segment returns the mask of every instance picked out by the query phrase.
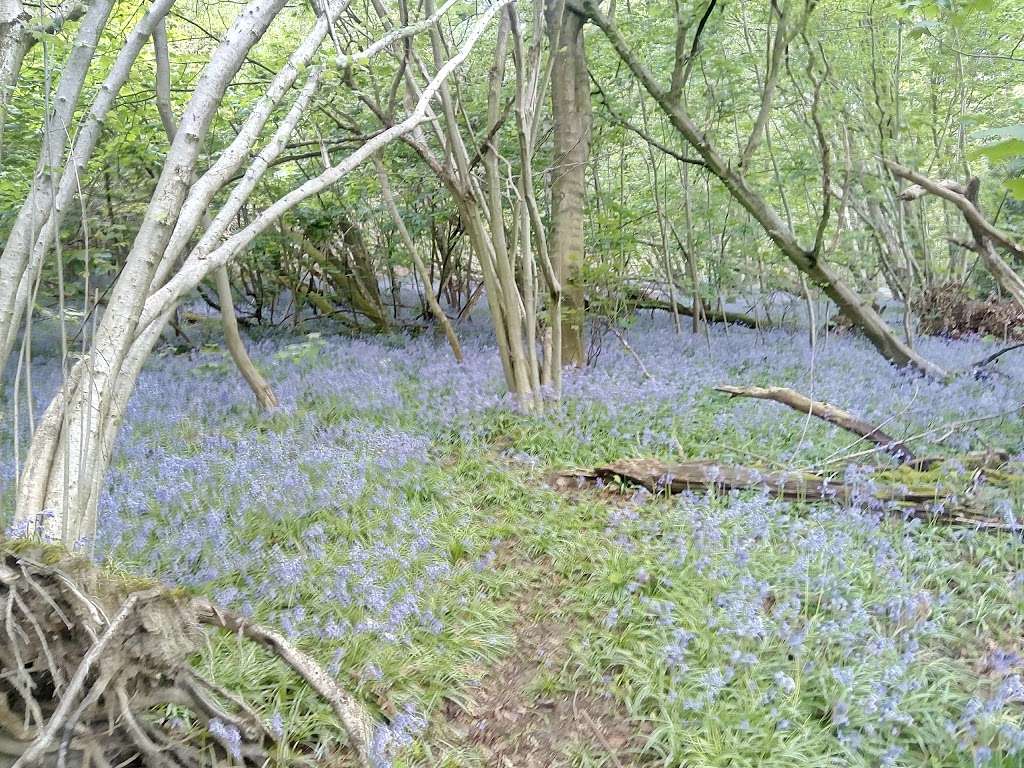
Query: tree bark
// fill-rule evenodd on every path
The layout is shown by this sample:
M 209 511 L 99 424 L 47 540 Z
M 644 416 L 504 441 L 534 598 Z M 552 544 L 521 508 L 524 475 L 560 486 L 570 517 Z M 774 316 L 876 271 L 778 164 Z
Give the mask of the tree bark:
M 600 11 L 595 0 L 582 0 L 581 11 L 601 28 L 623 62 L 641 82 L 677 131 L 701 156 L 712 173 L 720 179 L 734 199 L 759 223 L 776 246 L 791 263 L 824 291 L 855 324 L 885 358 L 896 365 L 913 367 L 931 377 L 945 378 L 946 372 L 899 340 L 890 328 L 870 304 L 850 289 L 828 265 L 820 261 L 816 251 L 804 249 L 793 232 L 766 199 L 750 186 L 744 176 L 720 154 L 707 135 L 700 131 L 679 102 L 674 101 L 627 44 L 614 22 Z
M 249 356 L 238 328 L 228 271 L 226 266 L 222 266 L 214 273 L 226 346 L 242 377 L 249 385 L 258 403 L 263 410 L 269 410 L 277 406 L 278 402 L 272 388 L 256 367 Z M 156 103 L 165 132 L 172 144 L 177 131 L 177 125 L 170 99 L 170 64 L 165 19 L 160 19 L 153 32 L 153 38 L 156 67 Z M 202 216 L 203 227 L 208 229 L 211 223 L 208 213 Z
M 792 389 L 784 387 L 740 387 L 728 385 L 722 385 L 714 388 L 731 396 L 770 400 L 780 403 L 802 414 L 808 414 L 849 431 L 879 446 L 902 463 L 913 458 L 912 452 L 902 443 L 881 430 L 878 426 L 869 423 L 846 411 L 826 402 L 816 401 Z
M 992 225 L 983 214 L 978 203 L 980 179 L 972 178 L 965 186 L 946 180 L 937 182 L 911 169 L 890 161 L 885 162 L 894 174 L 914 183 L 900 194 L 900 199 L 908 202 L 918 199 L 928 192 L 952 203 L 960 210 L 971 232 L 974 242 L 969 247 L 978 254 L 990 273 L 1001 287 L 1009 293 L 1020 306 L 1024 309 L 1024 281 L 997 252 L 994 244 L 998 244 L 1018 258 L 1024 256 L 1024 250 L 1007 235 Z
M 86 168 L 101 135 L 103 124 L 130 73 L 133 63 L 154 30 L 156 22 L 163 18 L 175 0 L 156 0 L 128 36 L 78 128 L 75 142 L 68 161 L 61 176 L 55 199 L 36 237 L 26 264 L 22 267 L 17 287 L 0 280 L 0 373 L 4 370 L 16 338 L 20 318 L 24 316 L 31 293 L 44 260 L 53 243 L 66 214 L 72 207 L 79 189 L 79 182 L 85 176 Z M 14 274 L 18 274 L 17 259 L 22 258 L 21 251 L 10 251 L 5 248 L 4 261 Z M 21 248 L 22 244 L 9 241 L 7 246 Z M 14 306 L 9 315 L 3 307 Z
M 17 300 L 19 289 L 41 226 L 50 216 L 64 165 L 64 157 L 68 141 L 72 133 L 72 121 L 92 59 L 113 5 L 113 0 L 94 0 L 79 27 L 72 49 L 65 62 L 51 101 L 52 106 L 44 118 L 40 156 L 31 186 L 8 235 L 0 262 L 0 344 L 0 374 L 4 369 L 24 310 Z
M 429 273 L 406 226 L 392 194 L 386 170 L 380 159 L 375 157 L 375 165 L 380 182 L 385 205 L 406 249 L 409 253 L 421 282 L 425 298 L 432 314 L 443 330 L 450 346 L 455 360 L 459 363 L 464 362 L 460 343 L 451 322 L 435 297 Z
M 584 342 L 584 289 L 579 275 L 585 252 L 584 227 L 584 211 L 587 165 L 589 161 L 591 138 L 591 104 L 589 80 L 585 57 L 583 29 L 585 19 L 567 8 L 564 0 L 545 0 L 551 62 L 551 104 L 554 133 L 554 152 L 551 189 L 551 213 L 552 227 L 550 257 L 561 287 L 562 303 L 562 339 L 561 356 L 563 365 L 583 366 L 587 360 Z
M 105 425 L 121 417 L 111 412 L 117 377 L 131 345 L 159 259 L 167 245 L 187 194 L 202 144 L 225 91 L 247 55 L 285 4 L 285 0 L 255 0 L 241 10 L 212 57 L 197 85 L 166 158 L 162 172 L 120 276 L 114 284 L 88 356 L 82 363 L 81 379 L 64 404 L 64 420 L 57 441 L 32 439 L 29 462 L 42 468 L 36 488 L 24 483 L 20 489 L 16 518 L 32 518 L 44 509 L 57 513 L 57 519 L 48 524 L 46 533 L 72 547 L 95 534 L 95 493 L 105 471 L 110 447 L 103 444 Z

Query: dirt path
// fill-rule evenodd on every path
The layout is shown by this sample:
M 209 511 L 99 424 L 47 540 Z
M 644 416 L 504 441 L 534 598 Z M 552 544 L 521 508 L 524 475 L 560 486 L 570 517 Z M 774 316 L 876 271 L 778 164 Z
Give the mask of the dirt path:
M 477 748 L 484 765 L 500 768 L 554 768 L 578 764 L 583 754 L 592 758 L 593 763 L 621 768 L 637 765 L 636 755 L 644 737 L 635 723 L 631 723 L 626 708 L 609 694 L 596 690 L 565 690 L 563 672 L 571 663 L 569 641 L 586 629 L 573 623 L 559 597 L 559 580 L 549 563 L 529 563 L 526 570 L 536 575 L 514 598 L 517 620 L 513 628 L 514 646 L 508 655 L 482 678 L 478 687 L 469 692 L 473 704 L 466 710 L 448 702 L 449 723 L 463 744 Z

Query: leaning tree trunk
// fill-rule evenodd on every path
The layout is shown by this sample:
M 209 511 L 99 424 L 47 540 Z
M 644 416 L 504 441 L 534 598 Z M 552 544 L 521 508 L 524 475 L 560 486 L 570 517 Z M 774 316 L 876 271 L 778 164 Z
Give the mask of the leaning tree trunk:
M 248 353 L 238 327 L 227 266 L 221 267 L 214 273 L 226 346 L 241 375 L 250 387 L 260 407 L 266 411 L 277 406 L 278 402 L 272 388 L 252 361 Z M 153 40 L 156 65 L 156 101 L 159 114 L 169 141 L 173 142 L 177 129 L 177 124 L 170 98 L 170 63 L 165 21 L 161 19 L 153 30 Z M 208 230 L 212 223 L 208 214 L 204 213 L 201 218 L 203 228 Z
M 89 353 L 76 365 L 46 411 L 32 439 L 18 491 L 15 525 L 27 533 L 37 533 L 77 548 L 94 536 L 98 497 L 120 422 L 136 378 L 173 309 L 207 276 L 227 264 L 293 207 L 333 186 L 387 144 L 398 139 L 428 119 L 429 106 L 444 81 L 462 65 L 492 19 L 510 0 L 498 0 L 481 14 L 460 47 L 429 82 L 411 115 L 373 136 L 343 160 L 283 195 L 237 232 L 225 235 L 264 174 L 286 147 L 290 135 L 307 108 L 320 76 L 320 67 L 312 68 L 305 87 L 264 148 L 254 157 L 211 224 L 179 268 L 167 265 L 177 261 L 175 242 L 187 242 L 217 188 L 217 178 L 208 181 L 209 172 L 190 185 L 199 151 L 221 99 L 246 55 L 284 5 L 284 0 L 254 0 L 238 15 L 196 86 L 164 165 L 164 169 L 124 269 L 114 285 L 108 306 Z M 213 166 L 222 170 L 235 160 L 222 161 L 256 138 L 273 105 L 260 99 L 236 138 Z M 319 43 L 312 32 L 267 89 L 282 96 L 301 67 L 295 60 L 303 50 L 312 56 Z M 375 52 L 387 45 L 386 37 L 369 48 Z M 322 16 L 317 25 L 320 40 L 326 30 Z
M 105 424 L 120 417 L 111 413 L 117 378 L 135 335 L 153 278 L 185 201 L 202 145 L 224 94 L 252 46 L 259 40 L 284 5 L 286 0 L 254 0 L 241 10 L 201 76 L 168 152 L 162 172 L 124 266 L 111 291 L 107 306 L 98 327 L 90 354 L 78 364 L 78 386 L 66 387 L 59 408 L 63 411 L 56 434 L 34 434 L 19 493 L 16 516 L 19 521 L 33 521 L 46 510 L 41 522 L 47 535 L 74 547 L 83 538 L 94 535 L 96 506 L 90 500 L 105 471 L 107 450 L 101 445 Z
M 551 61 L 551 103 L 554 134 L 554 155 L 551 187 L 552 231 L 550 256 L 562 289 L 562 362 L 566 365 L 584 365 L 586 361 L 584 342 L 584 292 L 579 273 L 584 255 L 584 210 L 586 174 L 591 142 L 591 96 L 583 39 L 584 18 L 568 9 L 564 0 L 547 0 L 546 11 Z
M 946 372 L 899 340 L 888 325 L 868 302 L 854 292 L 819 256 L 817 248 L 805 249 L 799 242 L 794 232 L 765 198 L 750 185 L 741 171 L 723 157 L 707 135 L 697 127 L 685 109 L 678 95 L 663 87 L 630 47 L 613 21 L 600 10 L 596 0 L 582 0 L 582 12 L 602 29 L 622 61 L 632 72 L 659 106 L 677 132 L 701 157 L 705 165 L 724 185 L 734 199 L 741 204 L 760 225 L 776 246 L 796 268 L 822 289 L 886 359 L 897 365 L 910 366 L 932 377 L 945 378 Z
M 45 114 L 39 158 L 31 186 L 16 216 L 6 240 L 0 262 L 0 374 L 4 371 L 24 309 L 17 302 L 19 289 L 41 226 L 50 216 L 64 165 L 64 158 L 76 108 L 99 41 L 113 5 L 113 0 L 93 0 L 79 27 L 71 52 L 63 63 L 63 69 L 52 97 L 49 111 Z

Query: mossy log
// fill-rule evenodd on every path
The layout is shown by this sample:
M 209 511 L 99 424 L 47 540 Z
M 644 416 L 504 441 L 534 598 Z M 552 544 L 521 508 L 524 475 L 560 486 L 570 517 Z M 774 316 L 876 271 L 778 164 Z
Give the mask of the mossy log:
M 935 482 L 872 483 L 861 486 L 837 481 L 815 473 L 795 471 L 770 471 L 705 459 L 680 462 L 667 462 L 653 458 L 624 459 L 589 470 L 567 470 L 557 474 L 552 485 L 561 490 L 590 486 L 624 484 L 642 487 L 654 493 L 672 494 L 713 491 L 754 490 L 787 500 L 801 502 L 828 502 L 846 505 L 860 504 L 876 509 L 915 518 L 932 519 L 942 522 L 994 530 L 1020 531 L 1021 527 L 981 513 L 970 504 L 970 493 L 961 493 L 962 502 L 949 505 L 946 500 L 949 489 Z

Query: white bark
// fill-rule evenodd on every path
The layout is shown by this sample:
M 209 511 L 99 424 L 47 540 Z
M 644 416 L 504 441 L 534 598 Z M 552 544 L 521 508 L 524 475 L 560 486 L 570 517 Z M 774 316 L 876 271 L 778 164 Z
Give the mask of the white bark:
M 249 357 L 236 320 L 229 274 L 225 266 L 216 271 L 215 280 L 222 319 L 222 326 L 227 348 L 240 373 L 249 385 L 261 408 L 268 410 L 276 406 L 278 402 L 272 388 Z M 162 20 L 153 31 L 153 39 L 156 68 L 155 87 L 157 108 L 168 139 L 173 142 L 177 127 L 170 96 L 170 58 L 165 24 Z M 201 217 L 202 225 L 207 228 L 211 222 L 209 216 L 204 212 Z
M 27 265 L 22 268 L 16 287 L 0 276 L 0 374 L 5 368 L 18 332 L 18 325 L 25 312 L 34 285 L 48 250 L 52 245 L 67 212 L 71 209 L 81 185 L 81 179 L 101 135 L 104 122 L 118 94 L 128 78 L 133 64 L 158 21 L 164 17 L 175 0 L 156 0 L 130 33 L 99 89 L 88 112 L 80 123 L 69 159 L 61 175 L 55 199 L 35 239 Z M 9 240 L 3 258 L 4 266 L 11 270 L 12 275 L 17 273 L 15 249 L 21 246 Z M 9 307 L 9 314 L 4 310 Z
M 154 277 L 151 288 L 156 289 L 162 286 L 179 263 L 216 194 L 234 177 L 247 159 L 273 111 L 294 84 L 300 72 L 306 68 L 326 36 L 329 20 L 337 17 L 348 5 L 348 0 L 336 0 L 327 6 L 325 16 L 318 17 L 316 23 L 271 82 L 265 94 L 256 102 L 235 138 L 227 148 L 221 152 L 216 161 L 191 187 Z M 320 78 L 318 72 L 313 80 Z M 308 86 L 315 88 L 315 83 Z
M 19 491 L 16 524 L 32 527 L 44 509 L 59 513 L 54 517 L 42 515 L 42 531 L 74 547 L 94 535 L 96 505 L 119 425 L 139 372 L 178 301 L 212 271 L 224 265 L 283 214 L 302 201 L 334 184 L 376 151 L 428 119 L 429 103 L 447 77 L 464 61 L 495 14 L 512 0 L 499 0 L 478 18 L 457 54 L 441 68 L 412 113 L 400 123 L 373 137 L 349 157 L 275 202 L 239 232 L 217 245 L 236 213 L 277 154 L 282 151 L 315 88 L 317 72 L 263 151 L 256 157 L 180 270 L 150 296 L 155 268 L 172 236 L 172 224 L 185 201 L 185 187 L 193 170 L 197 147 L 237 62 L 280 7 L 282 0 L 254 0 L 228 33 L 199 84 L 169 153 L 165 168 L 125 268 L 115 287 L 88 360 L 76 368 L 77 386 L 70 387 L 66 404 L 55 399 L 48 412 L 58 413 L 59 435 L 36 433 L 27 465 L 34 468 L 31 477 L 26 473 Z
M 380 149 L 399 138 L 430 118 L 429 106 L 442 84 L 466 59 L 497 10 L 509 4 L 513 0 L 498 0 L 481 15 L 464 41 L 463 46 L 438 72 L 422 93 L 415 109 L 402 121 L 377 134 L 340 162 L 281 197 L 257 216 L 247 225 L 214 249 L 202 241 L 193 250 L 180 270 L 163 286 L 154 292 L 147 301 L 140 323 L 140 329 L 145 327 L 190 291 L 213 270 L 228 263 L 279 218 L 300 203 L 332 186 Z M 251 174 L 258 178 L 268 161 L 257 156 L 245 177 L 232 192 L 232 199 Z M 230 197 L 226 207 L 232 204 Z
M 6 107 L 17 80 L 24 54 L 24 42 L 30 17 L 19 0 L 0 0 L 0 124 L 4 121 L 6 114 Z
M 107 466 L 102 460 L 108 452 L 99 444 L 108 418 L 119 418 L 110 412 L 112 390 L 131 342 L 158 261 L 165 248 L 189 186 L 202 143 L 226 89 L 237 72 L 251 47 L 258 41 L 284 5 L 286 0 L 252 0 L 238 15 L 211 58 L 186 109 L 139 230 L 119 278 L 114 285 L 80 381 L 67 400 L 65 419 L 56 448 L 40 435 L 31 443 L 29 463 L 34 463 L 37 454 L 53 456 L 48 475 L 32 478 L 34 484 L 45 483 L 44 509 L 55 512 L 64 523 L 60 527 L 64 543 L 74 546 L 83 536 L 91 538 L 96 520 L 92 489 Z M 25 478 L 19 491 L 16 519 L 31 519 L 41 511 L 38 505 L 39 489 Z
M 51 103 L 52 107 L 45 116 L 39 160 L 31 186 L 8 235 L 0 262 L 0 339 L 4 345 L 0 349 L 0 373 L 2 373 L 13 341 L 6 343 L 22 314 L 18 309 L 15 299 L 34 243 L 42 225 L 50 215 L 58 179 L 62 168 L 73 116 L 99 39 L 104 29 L 114 0 L 93 0 L 81 23 L 72 49 L 64 63 Z

